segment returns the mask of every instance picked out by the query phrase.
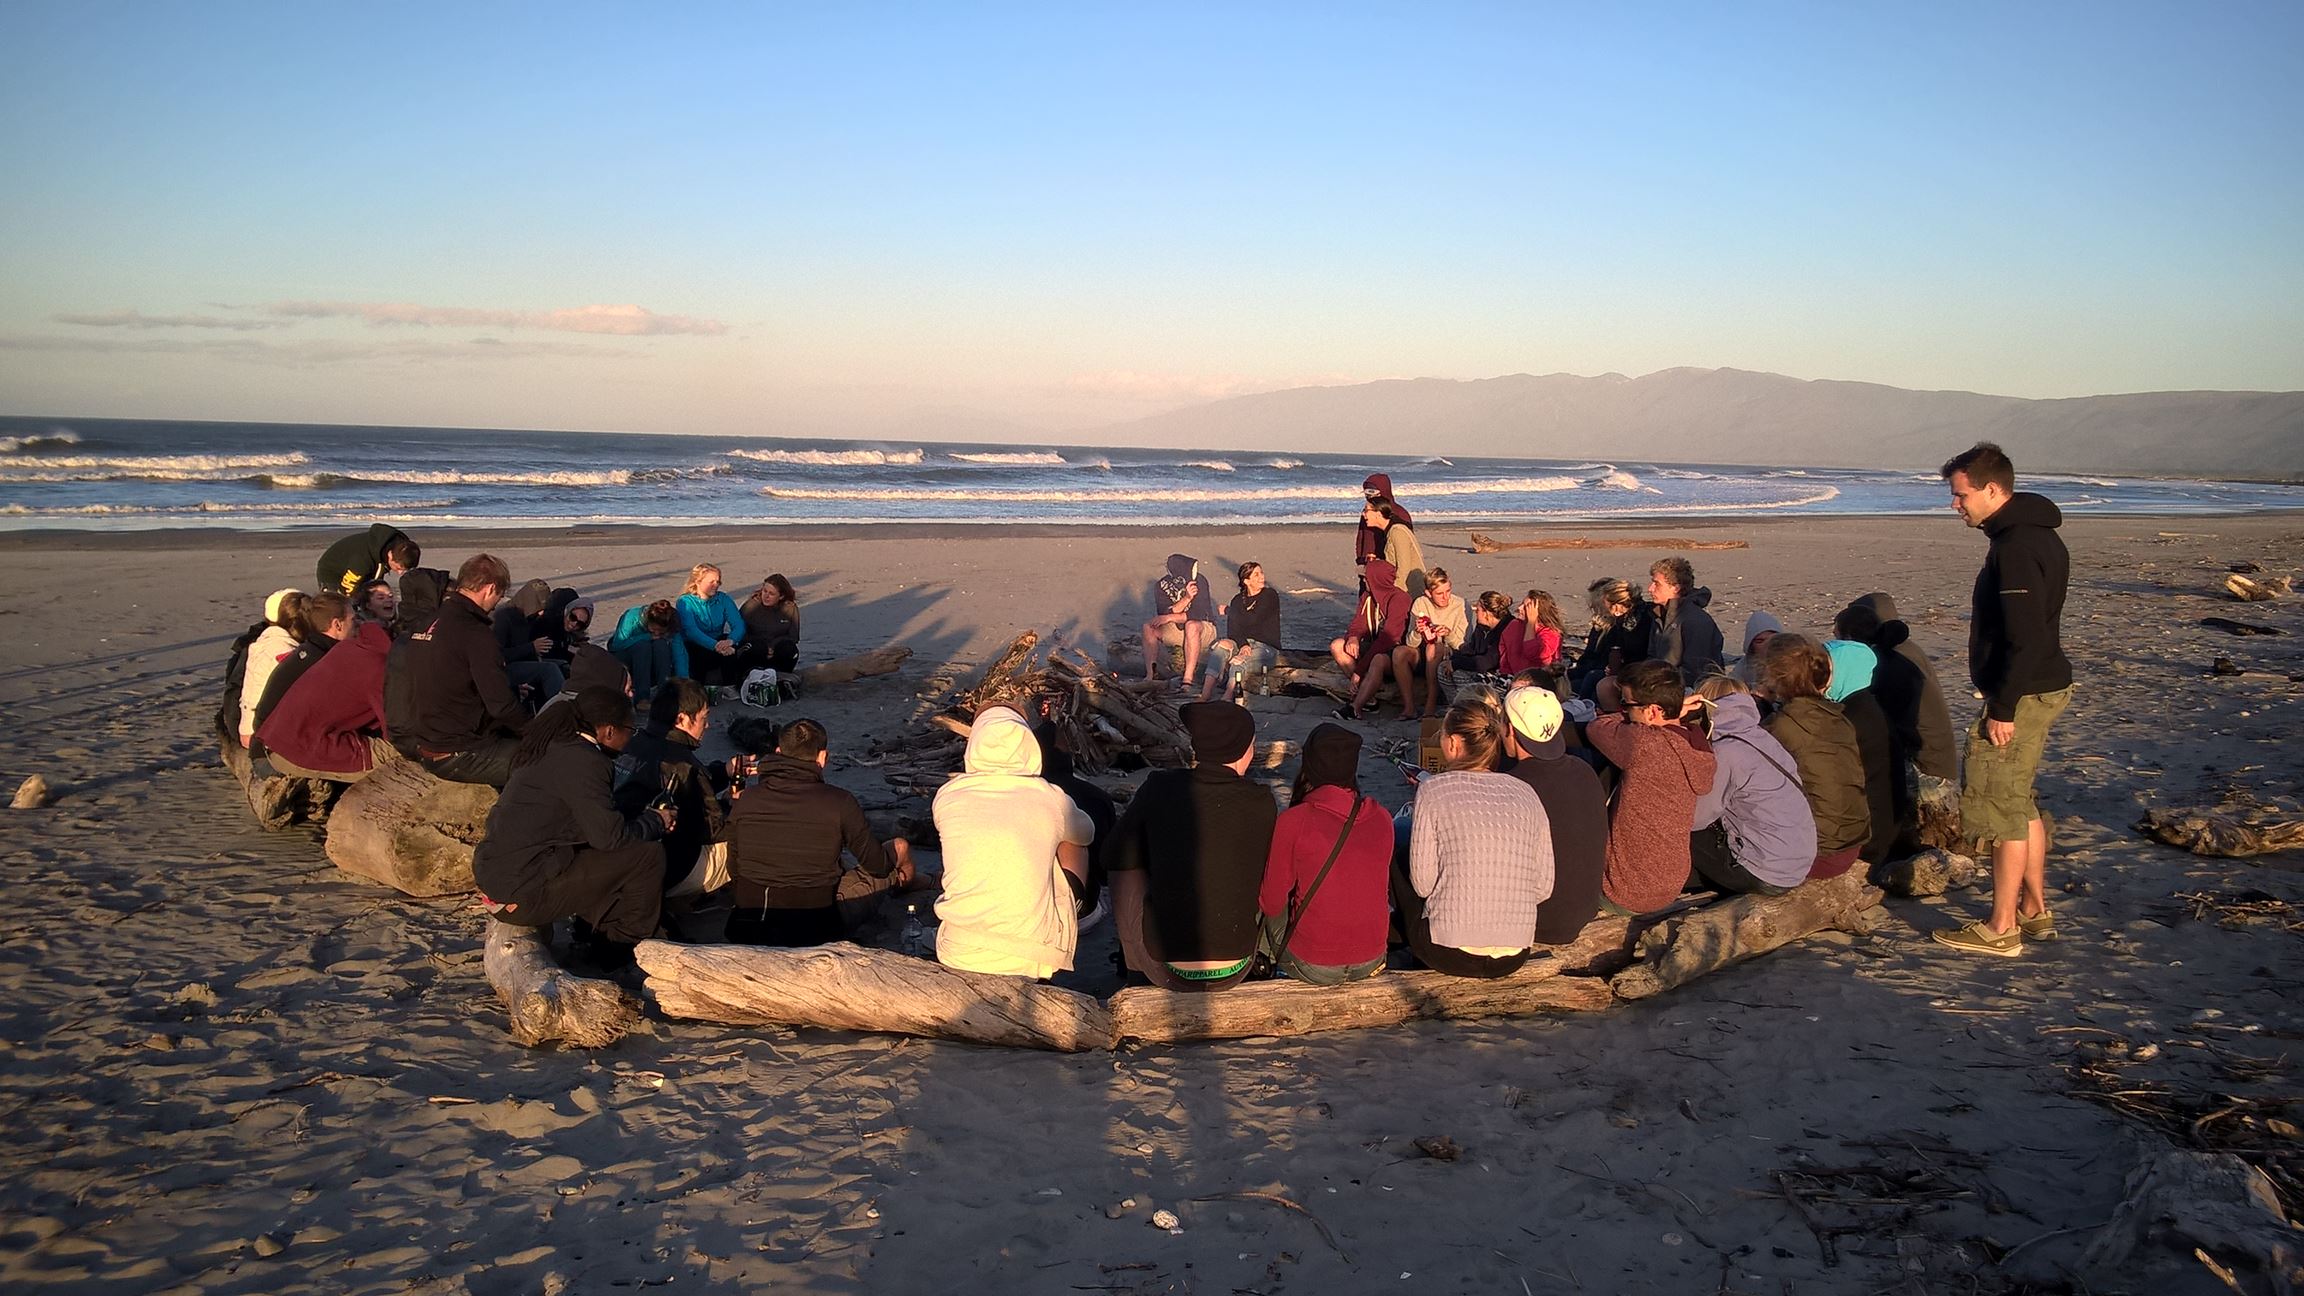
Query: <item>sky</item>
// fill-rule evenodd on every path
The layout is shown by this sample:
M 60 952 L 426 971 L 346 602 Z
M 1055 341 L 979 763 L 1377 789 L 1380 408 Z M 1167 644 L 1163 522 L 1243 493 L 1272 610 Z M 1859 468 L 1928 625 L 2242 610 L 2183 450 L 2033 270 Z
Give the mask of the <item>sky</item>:
M 1153 5 L 348 5 L 9 1 L 0 7 L 0 413 L 793 435 L 1057 439 L 1207 399 L 1309 384 L 1716 366 L 2040 398 L 2165 389 L 2304 389 L 2304 4 L 2272 3 Z

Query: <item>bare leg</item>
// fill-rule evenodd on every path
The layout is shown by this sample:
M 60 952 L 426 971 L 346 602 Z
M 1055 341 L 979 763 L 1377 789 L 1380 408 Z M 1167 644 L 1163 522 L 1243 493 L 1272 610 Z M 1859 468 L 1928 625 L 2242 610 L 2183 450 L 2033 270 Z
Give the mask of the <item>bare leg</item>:
M 1387 654 L 1379 652 L 1371 655 L 1366 671 L 1361 680 L 1353 705 L 1356 712 L 1365 709 L 1370 705 L 1374 695 L 1383 683 L 1390 669 L 1391 659 Z
M 1142 635 L 1145 669 L 1145 680 L 1149 682 L 1157 679 L 1157 666 L 1159 655 L 1159 627 L 1157 623 L 1148 622 L 1143 626 Z
M 1426 690 L 1425 711 L 1436 711 L 1438 699 L 1438 660 L 1439 645 L 1429 642 L 1423 646 L 1423 663 L 1426 674 Z
M 1202 663 L 1202 657 L 1211 642 L 1214 627 L 1211 623 L 1187 620 L 1184 627 L 1184 651 L 1183 684 L 1188 690 Z
M 2046 911 L 2044 867 L 2048 846 L 2046 826 L 2043 820 L 2033 819 L 2028 825 L 2025 869 L 2015 908 L 2019 917 L 2036 917 Z
M 1356 670 L 1354 643 L 1347 637 L 1339 637 L 1331 641 L 1330 650 L 1332 658 L 1337 665 L 1349 674 Z
M 1419 717 L 1415 707 L 1413 687 L 1414 679 L 1413 663 L 1419 650 L 1404 645 L 1394 650 L 1390 657 L 1391 668 L 1399 684 L 1401 696 L 1401 720 L 1410 720 Z
M 1997 934 L 2004 934 L 2015 929 L 2020 898 L 2035 866 L 2029 837 L 2020 839 L 2001 841 L 1995 844 L 1993 852 L 1993 907 L 1988 926 Z

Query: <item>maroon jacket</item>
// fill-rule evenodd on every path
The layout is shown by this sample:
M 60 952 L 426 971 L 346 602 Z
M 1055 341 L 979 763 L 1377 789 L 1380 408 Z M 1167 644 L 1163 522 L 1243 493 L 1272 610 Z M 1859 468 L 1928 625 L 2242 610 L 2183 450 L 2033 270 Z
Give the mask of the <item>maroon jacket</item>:
M 1586 740 L 1622 772 L 1614 803 L 1602 890 L 1607 899 L 1637 914 L 1669 905 L 1683 890 L 1691 870 L 1690 827 L 1697 797 L 1711 789 L 1718 765 L 1706 738 L 1678 725 L 1660 727 L 1640 725 L 1613 714 L 1600 716 L 1587 727 Z
M 1411 597 L 1396 584 L 1397 572 L 1395 565 L 1380 558 L 1368 562 L 1363 576 L 1368 590 L 1362 597 L 1351 635 L 1369 643 L 1368 652 L 1388 654 L 1403 643 L 1413 605 Z
M 392 639 L 379 623 L 361 623 L 354 635 L 321 657 L 283 696 L 259 728 L 258 735 L 266 747 L 305 769 L 347 773 L 366 772 L 374 766 L 367 735 L 382 733 L 385 663 Z
M 1364 565 L 1372 559 L 1381 558 L 1384 547 L 1384 529 L 1371 527 L 1363 523 L 1357 527 L 1355 557 L 1356 565 Z M 1377 500 L 1392 505 L 1397 512 L 1398 524 L 1413 529 L 1411 513 L 1392 499 L 1392 484 L 1388 475 L 1379 473 L 1366 478 L 1363 485 L 1364 497 L 1367 490 L 1373 489 L 1379 492 Z

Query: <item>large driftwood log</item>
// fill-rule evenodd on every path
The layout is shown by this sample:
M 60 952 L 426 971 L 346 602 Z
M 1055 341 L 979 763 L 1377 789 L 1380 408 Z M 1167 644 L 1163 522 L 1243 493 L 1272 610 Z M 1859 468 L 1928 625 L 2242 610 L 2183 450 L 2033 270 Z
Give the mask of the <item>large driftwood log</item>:
M 338 787 L 324 780 L 259 772 L 248 749 L 240 744 L 236 734 L 220 729 L 218 734 L 221 759 L 227 771 L 234 776 L 261 828 L 275 832 L 302 822 L 325 822 L 338 795 Z
M 1740 540 L 1724 541 L 1700 541 L 1675 537 L 1653 538 L 1625 536 L 1553 538 L 1517 541 L 1498 541 L 1482 533 L 1470 532 L 1472 551 L 1479 554 L 1524 550 L 1588 550 L 1621 549 L 1700 551 L 1748 549 L 1749 542 Z
M 1639 934 L 1636 951 L 1638 962 L 1610 980 L 1616 995 L 1627 1000 L 1642 999 L 1677 987 L 1700 976 L 1825 929 L 1870 930 L 1865 913 L 1880 902 L 1883 892 L 1867 883 L 1858 869 L 1835 878 L 1809 882 L 1779 896 L 1744 895 L 1667 917 Z
M 1318 987 L 1287 980 L 1249 982 L 1212 994 L 1179 993 L 1152 987 L 1124 988 L 1109 1001 L 1117 1039 L 1159 1042 L 1297 1036 L 1328 1031 L 1392 1025 L 1415 1019 L 1467 1019 L 1605 1010 L 1615 999 L 1604 979 L 1587 974 L 1621 964 L 1628 939 L 1626 919 L 1604 918 L 1593 921 L 1574 943 L 1552 949 L 1507 978 L 1474 980 L 1425 971 L 1388 972 L 1342 986 Z
M 864 653 L 836 659 L 803 668 L 800 672 L 800 679 L 804 688 L 811 690 L 851 682 L 858 678 L 888 674 L 898 670 L 914 651 L 907 646 L 891 645 Z
M 345 871 L 422 898 L 473 891 L 472 850 L 496 801 L 496 792 L 488 786 L 445 782 L 413 763 L 387 755 L 367 778 L 347 789 L 331 816 L 324 849 L 329 859 Z
M 561 969 L 551 953 L 545 930 L 489 920 L 483 960 L 485 974 L 509 1013 L 508 1030 L 521 1044 L 532 1046 L 556 1042 L 582 1048 L 600 1048 L 616 1043 L 638 1019 L 636 997 L 613 982 L 575 977 Z
M 2280 1207 L 2277 1191 L 2264 1172 L 2235 1155 L 2168 1148 L 2151 1156 L 2127 1176 L 2127 1196 L 2081 1257 L 2081 1271 L 2111 1285 L 2158 1289 L 2152 1269 L 2167 1269 L 2173 1257 L 2189 1250 L 2198 1260 L 2219 1257 L 2240 1263 L 2229 1267 L 2263 1282 L 2263 1287 L 2224 1280 L 2233 1291 L 2262 1290 L 2285 1294 L 2304 1290 L 2304 1241 Z M 2179 1261 L 2177 1266 L 2192 1273 L 2191 1262 Z
M 2138 831 L 2151 839 L 2203 856 L 2222 858 L 2246 858 L 2304 846 L 2304 820 L 2282 820 L 2260 811 L 2254 813 L 2226 808 L 2195 807 L 2168 810 L 2148 809 L 2135 825 Z
M 843 943 L 810 949 L 780 949 L 746 946 L 693 946 L 647 940 L 636 953 L 658 1007 L 668 1016 L 738 1025 L 786 1025 L 891 1033 L 1071 1052 L 1105 1049 L 1113 1044 L 1111 1015 L 1099 1001 L 1085 995 L 1021 978 L 955 971 L 923 959 Z

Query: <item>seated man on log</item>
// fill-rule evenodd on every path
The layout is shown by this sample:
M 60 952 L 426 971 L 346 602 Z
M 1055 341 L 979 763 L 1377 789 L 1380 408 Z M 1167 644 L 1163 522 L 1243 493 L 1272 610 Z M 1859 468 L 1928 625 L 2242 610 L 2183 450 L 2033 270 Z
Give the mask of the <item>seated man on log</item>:
M 1152 616 L 1142 627 L 1145 681 L 1156 680 L 1162 647 L 1181 646 L 1182 656 L 1179 692 L 1190 692 L 1206 651 L 1216 639 L 1215 606 L 1200 572 L 1197 560 L 1188 555 L 1172 554 L 1167 560 L 1165 574 L 1155 582 L 1152 597 Z
M 435 620 L 405 637 L 394 653 L 387 670 L 404 676 L 404 717 L 390 709 L 396 691 L 387 679 L 388 722 L 394 742 L 436 776 L 449 781 L 485 784 L 502 789 L 511 772 L 512 756 L 530 713 L 513 689 L 492 628 L 491 616 L 511 581 L 507 564 L 485 552 L 468 559 L 458 571 L 454 590 L 441 601 Z
M 661 798 L 669 802 L 677 818 L 663 842 L 666 868 L 662 887 L 667 898 L 706 895 L 726 885 L 731 877 L 728 859 L 728 817 L 732 796 L 740 795 L 745 756 L 707 765 L 696 754 L 710 723 L 708 694 L 704 686 L 683 677 L 664 681 L 651 699 L 644 729 L 633 737 L 615 761 L 617 808 L 633 817 Z
M 1543 805 L 1554 864 L 1553 891 L 1540 907 L 1534 935 L 1537 945 L 1561 945 L 1574 941 L 1600 909 L 1609 835 L 1607 799 L 1598 776 L 1590 764 L 1569 752 L 1567 742 L 1572 730 L 1555 690 L 1536 684 L 1516 684 L 1505 696 L 1507 773 L 1533 787 Z
M 963 774 L 945 783 L 934 798 L 933 814 L 943 849 L 944 888 L 938 902 L 937 961 L 960 970 L 1045 979 L 1075 966 L 1078 904 L 1085 893 L 1094 824 L 1060 787 L 1041 778 L 1041 746 L 1021 712 L 1001 703 L 977 712 L 966 745 Z
M 510 758 L 512 770 L 473 854 L 473 872 L 485 906 L 502 922 L 538 928 L 569 916 L 589 924 L 595 959 L 611 968 L 630 963 L 632 946 L 658 933 L 665 852 L 658 839 L 675 824 L 674 812 L 660 807 L 629 818 L 618 809 L 612 791 L 612 761 L 632 736 L 631 700 L 610 689 L 588 689 L 573 702 L 556 708 L 530 726 Z
M 1227 703 L 1188 703 L 1177 710 L 1191 741 L 1195 765 L 1185 770 L 1157 770 L 1149 774 L 1118 823 L 1108 861 L 1117 931 L 1128 968 L 1159 988 L 1196 992 L 1216 991 L 1244 979 L 1259 945 L 1259 892 L 1278 813 L 1271 793 L 1244 777 L 1253 753 L 1254 722 L 1247 709 Z
M 341 645 L 318 659 L 272 709 L 257 731 L 275 768 L 286 774 L 349 783 L 365 777 L 374 768 L 383 727 L 383 685 L 391 637 L 382 623 L 363 622 Z
M 843 851 L 871 878 L 889 878 L 896 888 L 908 886 L 915 875 L 908 842 L 900 837 L 883 845 L 874 836 L 854 795 L 823 780 L 828 759 L 828 736 L 822 723 L 800 718 L 780 732 L 775 751 L 761 761 L 759 782 L 742 796 L 730 821 L 730 856 L 735 908 L 727 927 L 730 942 L 785 947 L 814 946 L 847 938 L 839 902 Z

